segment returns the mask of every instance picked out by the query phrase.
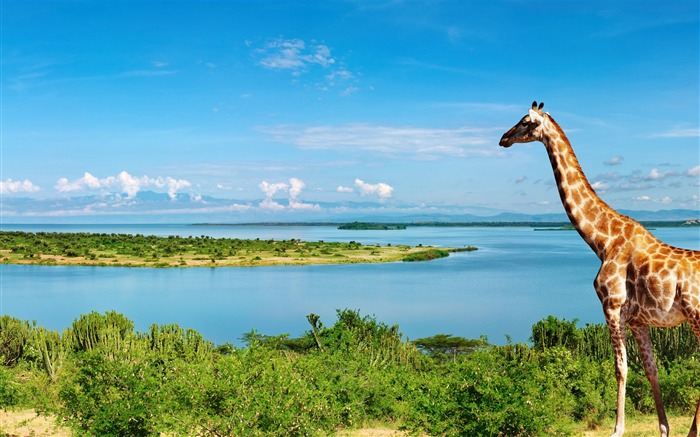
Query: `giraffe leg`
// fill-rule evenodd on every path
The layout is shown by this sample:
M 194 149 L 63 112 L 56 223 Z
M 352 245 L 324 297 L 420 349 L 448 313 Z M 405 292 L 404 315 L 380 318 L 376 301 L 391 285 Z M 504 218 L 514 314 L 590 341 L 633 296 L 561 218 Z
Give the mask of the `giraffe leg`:
M 659 428 L 661 437 L 668 437 L 669 433 L 669 426 L 662 400 L 658 379 L 658 370 L 655 361 L 648 326 L 644 325 L 631 325 L 630 328 L 639 347 L 646 375 L 651 386 L 659 423 Z
M 699 398 L 695 414 L 688 436 L 689 437 L 700 437 L 700 400 Z M 700 343 L 700 313 L 697 317 L 688 319 L 688 322 L 692 328 L 692 329 Z
M 700 437 L 700 431 L 698 428 L 700 425 L 700 399 L 697 406 L 695 415 L 689 432 L 688 437 Z
M 626 336 L 624 323 L 615 318 L 608 318 L 607 323 L 611 338 L 614 353 L 616 377 L 618 387 L 617 396 L 616 424 L 614 434 L 610 437 L 620 437 L 623 435 L 625 426 L 625 399 L 627 372 Z

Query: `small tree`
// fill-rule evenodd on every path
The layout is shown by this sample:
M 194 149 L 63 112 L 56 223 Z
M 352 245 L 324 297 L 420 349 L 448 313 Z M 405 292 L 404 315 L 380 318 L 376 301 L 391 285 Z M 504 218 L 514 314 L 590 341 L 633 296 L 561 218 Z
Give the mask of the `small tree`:
M 485 337 L 478 339 L 467 339 L 463 337 L 455 337 L 450 334 L 438 334 L 434 336 L 415 340 L 412 342 L 417 348 L 431 357 L 446 360 L 450 357 L 456 362 L 457 355 L 469 353 L 486 348 L 489 344 Z

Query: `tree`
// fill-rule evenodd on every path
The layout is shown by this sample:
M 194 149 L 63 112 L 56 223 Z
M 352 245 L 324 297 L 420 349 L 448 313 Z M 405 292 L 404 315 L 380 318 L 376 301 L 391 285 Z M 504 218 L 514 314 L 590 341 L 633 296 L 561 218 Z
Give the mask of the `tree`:
M 461 337 L 455 337 L 450 334 L 438 334 L 431 337 L 423 338 L 412 341 L 418 349 L 432 357 L 445 360 L 451 357 L 455 361 L 457 355 L 469 353 L 486 348 L 489 344 L 485 337 L 478 339 L 468 339 Z

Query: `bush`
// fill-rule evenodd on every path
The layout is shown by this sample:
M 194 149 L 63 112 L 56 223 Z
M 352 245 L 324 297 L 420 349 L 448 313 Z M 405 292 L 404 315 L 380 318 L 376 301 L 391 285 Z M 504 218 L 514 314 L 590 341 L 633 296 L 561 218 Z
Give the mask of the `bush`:
M 456 364 L 448 367 L 450 371 L 437 380 L 418 387 L 415 402 L 418 415 L 412 417 L 411 426 L 424 429 L 430 434 L 451 436 L 542 435 L 550 432 L 560 417 L 560 401 L 555 397 L 551 379 L 545 376 L 535 360 L 506 360 L 496 347 L 488 350 L 474 352 L 458 360 Z
M 84 352 L 79 355 L 75 368 L 64 383 L 59 395 L 64 405 L 64 415 L 75 428 L 89 435 L 102 436 L 146 436 L 155 434 L 157 430 L 157 419 L 167 403 L 161 394 L 162 385 L 167 382 L 160 374 L 160 369 L 148 360 L 131 358 L 126 356 L 108 357 L 103 350 L 97 349 Z
M 19 405 L 22 399 L 22 396 L 20 388 L 20 384 L 15 378 L 11 370 L 4 366 L 0 366 L 0 408 L 5 409 Z
M 6 366 L 15 366 L 23 356 L 28 342 L 32 334 L 32 327 L 28 322 L 13 318 L 7 315 L 3 315 L 0 319 L 0 363 Z
M 427 261 L 440 258 L 447 257 L 449 256 L 449 251 L 445 250 L 437 249 L 429 249 L 417 252 L 407 255 L 401 260 L 405 262 L 410 262 Z

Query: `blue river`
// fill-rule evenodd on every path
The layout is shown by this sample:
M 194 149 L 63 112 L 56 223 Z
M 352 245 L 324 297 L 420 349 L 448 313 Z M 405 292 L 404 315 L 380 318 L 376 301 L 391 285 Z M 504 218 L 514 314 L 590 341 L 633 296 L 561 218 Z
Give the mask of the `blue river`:
M 2 225 L 3 230 L 124 233 L 167 236 L 207 235 L 212 237 L 353 241 L 369 244 L 418 244 L 448 247 L 476 246 L 479 250 L 429 262 L 308 266 L 236 267 L 169 269 L 102 267 L 0 265 L 0 313 L 31 321 L 52 330 L 62 331 L 84 312 L 117 310 L 133 320 L 138 331 L 146 331 L 151 324 L 175 324 L 196 330 L 217 344 L 228 342 L 241 346 L 241 335 L 254 329 L 261 334 L 299 336 L 310 329 L 305 315 L 316 312 L 327 327 L 335 322 L 337 309 L 352 309 L 390 325 L 397 324 L 406 338 L 413 339 L 442 333 L 472 338 L 484 335 L 494 344 L 528 341 L 532 324 L 549 315 L 585 323 L 603 323 L 601 307 L 591 284 L 599 267 L 599 261 L 575 231 L 536 231 L 531 228 L 445 227 L 410 227 L 405 230 L 375 231 L 343 231 L 331 226 L 200 226 L 178 225 Z M 660 228 L 651 231 L 664 241 L 678 247 L 700 250 L 700 228 Z

